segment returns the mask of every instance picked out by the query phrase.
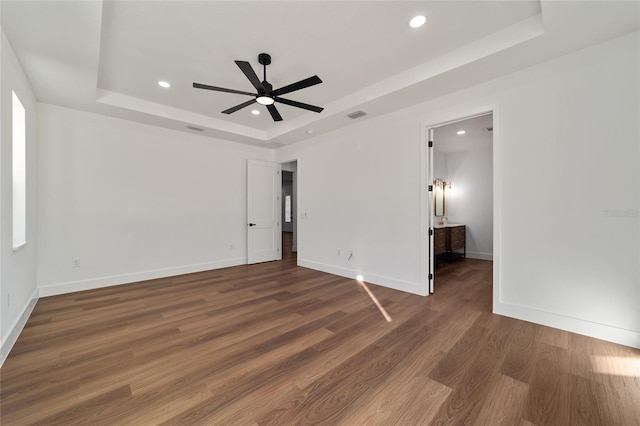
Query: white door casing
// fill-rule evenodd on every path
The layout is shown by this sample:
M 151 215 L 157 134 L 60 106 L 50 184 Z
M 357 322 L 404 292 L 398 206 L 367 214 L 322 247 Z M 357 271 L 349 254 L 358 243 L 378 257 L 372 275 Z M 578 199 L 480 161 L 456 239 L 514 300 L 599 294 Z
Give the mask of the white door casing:
M 280 222 L 281 212 L 280 200 L 281 184 L 281 166 L 276 163 L 254 160 L 248 160 L 247 224 L 247 263 L 251 264 L 281 259 L 281 226 Z
M 434 190 L 428 191 L 427 198 L 427 211 L 428 241 L 428 291 L 430 294 L 434 293 L 435 269 L 434 240 L 434 222 L 433 218 L 434 206 Z M 428 145 L 427 152 L 428 170 L 427 177 L 428 185 L 433 185 L 434 180 L 433 161 L 434 128 L 428 128 Z

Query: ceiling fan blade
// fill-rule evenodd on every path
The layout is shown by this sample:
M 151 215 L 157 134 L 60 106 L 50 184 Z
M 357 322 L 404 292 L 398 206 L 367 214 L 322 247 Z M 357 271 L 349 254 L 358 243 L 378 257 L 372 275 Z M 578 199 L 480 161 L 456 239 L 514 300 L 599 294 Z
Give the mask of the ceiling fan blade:
M 207 85 L 193 82 L 193 86 L 194 88 L 211 90 L 216 91 L 231 93 L 238 94 L 242 94 L 251 96 L 255 96 L 257 94 L 248 92 L 235 90 L 233 89 L 229 89 L 218 87 Z
M 310 77 L 292 84 L 285 86 L 273 91 L 271 95 L 277 96 L 295 91 L 318 84 L 322 83 L 322 80 L 316 75 L 311 77 Z
M 272 104 L 273 105 L 267 105 L 267 108 L 272 117 L 274 121 L 281 121 L 283 120 L 276 107 Z
M 236 61 L 235 62 L 249 80 L 254 87 L 259 91 L 267 92 L 257 76 L 249 62 L 243 61 Z
M 222 111 L 222 113 L 229 114 L 233 113 L 256 102 L 255 99 L 252 99 L 252 100 L 245 102 L 230 108 L 226 110 Z
M 300 102 L 282 98 L 276 97 L 275 100 L 277 102 L 281 102 L 281 103 L 300 108 L 320 113 L 324 108 Z

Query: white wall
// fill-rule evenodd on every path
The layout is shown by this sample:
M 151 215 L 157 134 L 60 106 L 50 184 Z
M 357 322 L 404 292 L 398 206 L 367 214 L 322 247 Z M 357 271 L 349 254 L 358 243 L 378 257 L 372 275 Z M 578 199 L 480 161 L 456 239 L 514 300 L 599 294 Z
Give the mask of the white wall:
M 420 294 L 420 237 L 416 223 L 420 214 L 419 149 L 420 125 L 415 119 L 396 115 L 391 119 L 384 117 L 359 123 L 300 144 L 280 149 L 278 155 L 283 159 L 298 158 L 298 264 L 309 267 L 354 278 L 361 274 L 367 282 L 377 283 Z
M 38 159 L 39 181 L 39 234 L 38 276 L 41 296 L 246 263 L 246 211 L 247 159 L 273 160 L 273 150 L 247 146 L 45 104 L 39 104 L 39 146 Z M 78 260 L 80 267 L 73 267 L 74 260 Z
M 446 181 L 451 183 L 451 189 L 447 189 L 446 196 L 447 215 L 448 223 L 460 223 L 466 225 L 466 257 L 488 260 L 493 260 L 493 150 L 489 148 L 446 153 Z
M 495 193 L 501 196 L 500 276 L 502 284 L 495 293 L 494 309 L 498 312 L 634 346 L 640 347 L 640 249 L 638 208 L 640 199 L 639 56 L 639 37 L 637 33 L 580 52 L 522 74 L 536 79 L 532 83 L 510 88 L 500 96 L 500 146 L 494 146 L 501 172 L 496 175 Z M 630 212 L 620 218 L 607 215 L 608 210 Z
M 0 366 L 5 359 L 23 327 L 34 306 L 37 299 L 36 256 L 37 252 L 36 201 L 36 100 L 29 84 L 4 33 L 0 31 L 1 35 L 0 46 L 0 109 L 1 113 L 0 138 L 0 185 L 1 189 L 0 204 Z M 26 111 L 26 157 L 27 175 L 26 187 L 27 195 L 26 233 L 27 244 L 14 251 L 12 237 L 12 92 L 16 93 Z
M 296 145 L 280 148 L 278 158 L 298 158 L 299 180 L 299 264 L 352 277 L 362 274 L 367 281 L 422 294 L 427 290 L 420 272 L 422 224 L 420 204 L 420 128 L 494 109 L 494 308 L 495 312 L 640 348 L 640 231 L 638 210 L 640 197 L 639 58 L 639 36 L 637 32 L 436 100 L 382 117 L 370 119 Z M 347 262 L 343 249 L 354 249 L 354 258 Z
M 434 179 L 441 179 L 448 182 L 448 175 L 447 158 L 447 154 L 437 149 L 433 149 L 433 154 L 434 160 L 433 158 Z

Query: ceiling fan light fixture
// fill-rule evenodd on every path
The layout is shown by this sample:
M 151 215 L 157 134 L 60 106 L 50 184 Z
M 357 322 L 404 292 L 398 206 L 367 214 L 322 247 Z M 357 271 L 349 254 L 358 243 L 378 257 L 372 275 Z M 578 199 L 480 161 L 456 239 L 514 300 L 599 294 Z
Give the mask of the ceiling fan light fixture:
M 269 106 L 267 105 L 272 105 L 275 101 L 272 97 L 266 96 L 260 96 L 256 98 L 256 100 L 259 104 Z

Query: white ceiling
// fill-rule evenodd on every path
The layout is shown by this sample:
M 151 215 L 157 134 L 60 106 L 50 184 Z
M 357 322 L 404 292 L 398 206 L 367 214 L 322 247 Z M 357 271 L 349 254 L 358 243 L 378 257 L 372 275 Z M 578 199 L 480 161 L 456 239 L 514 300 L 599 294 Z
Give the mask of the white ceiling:
M 449 153 L 491 148 L 493 141 L 493 132 L 485 130 L 488 128 L 493 128 L 493 114 L 490 113 L 441 126 L 434 129 L 434 149 L 445 153 Z M 466 132 L 459 136 L 458 131 L 464 131 Z
M 640 2 L 630 1 L 333 1 L 1 1 L 1 24 L 40 101 L 185 131 L 188 124 L 206 129 L 201 134 L 249 144 L 274 147 L 299 141 L 355 122 L 345 116 L 361 108 L 369 113 L 368 118 L 396 110 L 464 88 L 640 28 Z M 227 116 L 220 111 L 249 100 L 248 96 L 194 89 L 191 83 L 196 82 L 251 92 L 253 88 L 233 60 L 249 61 L 260 78 L 263 74 L 256 56 L 262 52 L 270 53 L 273 62 L 267 69 L 267 80 L 277 88 L 316 74 L 324 83 L 289 94 L 285 97 L 326 108 L 319 114 L 277 103 L 284 121 L 274 124 L 265 107 L 255 105 L 263 112 L 255 117 L 249 107 Z M 427 23 L 419 29 L 408 28 L 408 19 L 417 14 L 427 15 Z M 172 83 L 171 89 L 161 89 L 156 82 L 162 79 Z

